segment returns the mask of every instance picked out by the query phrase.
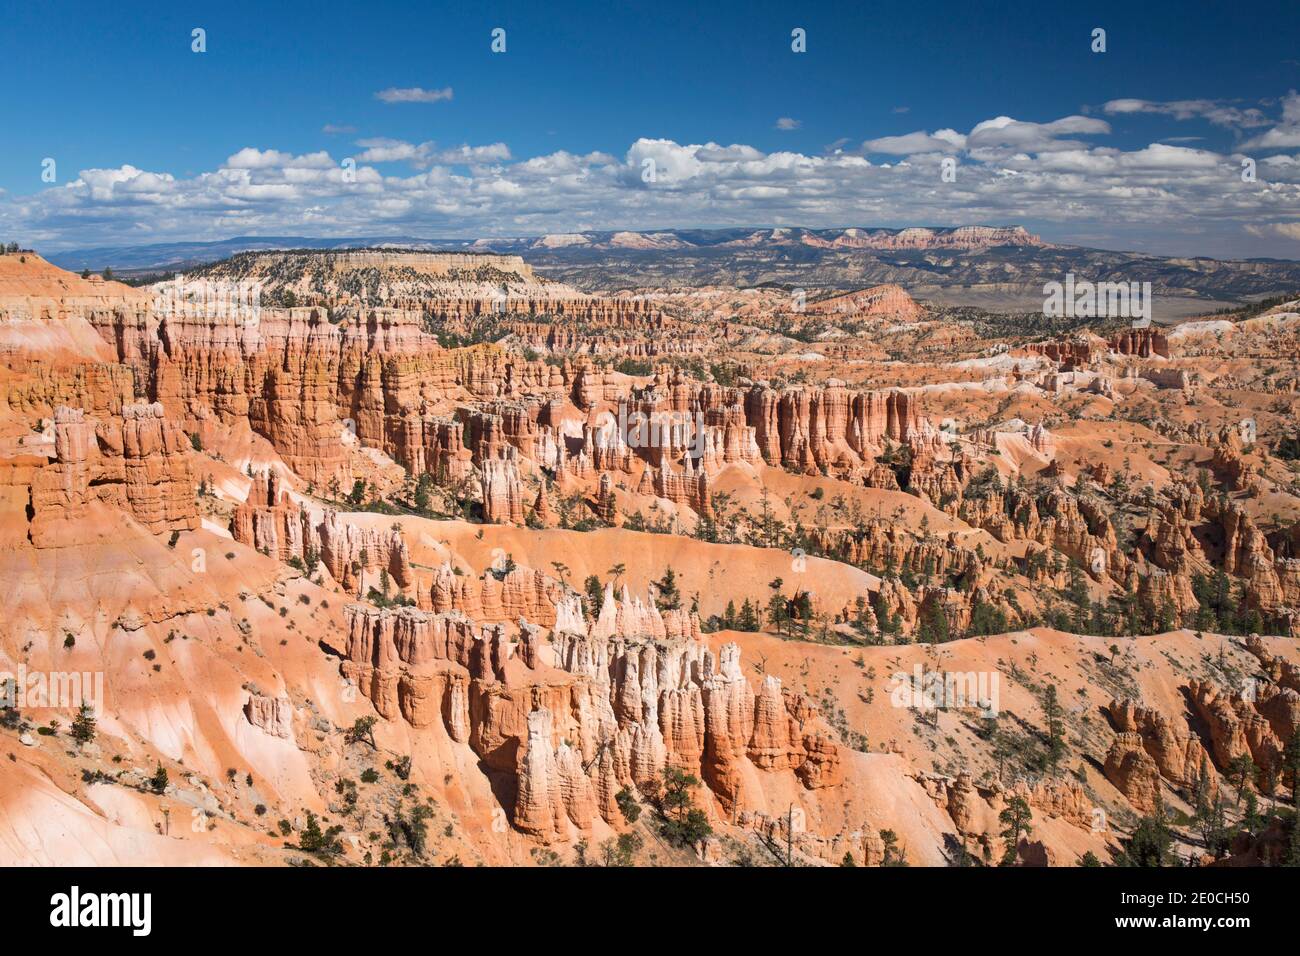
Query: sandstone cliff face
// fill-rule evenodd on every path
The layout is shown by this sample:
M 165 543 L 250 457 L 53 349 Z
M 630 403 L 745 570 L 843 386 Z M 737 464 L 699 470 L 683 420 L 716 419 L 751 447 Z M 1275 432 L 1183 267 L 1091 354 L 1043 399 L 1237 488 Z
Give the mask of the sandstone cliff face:
M 191 472 L 188 440 L 178 426 L 165 418 L 161 405 L 123 405 L 122 417 L 94 423 L 82 410 L 61 407 L 55 412 L 53 459 L 30 474 L 31 540 L 38 547 L 57 547 L 83 541 L 92 530 L 82 524 L 93 501 L 128 512 L 151 533 L 186 530 L 197 527 L 196 484 Z
M 544 627 L 556 627 L 566 621 L 571 621 L 575 612 L 569 604 L 570 594 L 560 583 L 537 570 L 522 566 L 499 570 L 488 569 L 479 579 L 455 573 L 450 564 L 444 564 L 435 570 L 426 590 L 421 586 L 417 598 L 419 605 L 438 613 L 457 611 L 479 621 L 494 623 L 515 622 L 522 618 Z
M 1204 773 L 1212 787 L 1217 786 L 1217 775 L 1207 753 L 1198 738 L 1185 726 L 1179 726 L 1165 714 L 1126 698 L 1112 701 L 1107 710 L 1112 722 L 1120 734 L 1137 734 L 1140 738 L 1144 752 L 1153 760 L 1160 776 L 1169 781 L 1176 787 L 1195 789 Z M 1128 780 L 1126 785 L 1133 786 L 1132 780 Z
M 1282 682 L 1290 681 L 1294 665 L 1281 666 L 1256 635 L 1247 640 L 1247 649 L 1258 657 L 1269 679 L 1264 681 L 1250 680 L 1245 688 L 1232 694 L 1208 680 L 1194 679 L 1184 688 L 1204 740 L 1180 717 L 1173 717 L 1131 699 L 1113 699 L 1106 710 L 1118 734 L 1105 760 L 1104 774 L 1139 811 L 1150 812 L 1165 781 L 1182 794 L 1197 794 L 1212 800 L 1222 787 L 1220 773 L 1243 757 L 1265 772 L 1279 772 L 1285 743 L 1300 725 L 1300 692 Z
M 1049 818 L 1061 818 L 1080 828 L 1088 829 L 1093 827 L 1093 805 L 1080 781 L 1071 778 L 1061 780 L 1045 779 L 1032 785 L 1022 782 L 1016 786 L 1016 794 L 1023 797 L 1031 807 Z
M 322 487 L 332 480 L 346 486 L 353 478 L 349 446 L 377 447 L 410 470 L 463 475 L 466 467 L 458 424 L 439 410 L 439 403 L 460 388 L 485 397 L 501 389 L 493 358 L 480 349 L 449 355 L 423 329 L 419 311 L 385 308 L 362 310 L 336 325 L 324 307 L 262 308 L 255 319 L 233 315 L 166 314 L 147 317 L 139 334 L 126 334 L 131 325 L 120 315 L 107 315 L 98 320 L 99 333 L 116 345 L 118 359 L 135 370 L 137 380 L 149 382 L 151 397 L 162 402 L 208 443 L 243 420 L 269 440 L 286 464 L 305 480 Z
M 544 843 L 556 842 L 563 834 L 565 805 L 562 794 L 560 766 L 552 739 L 552 715 L 547 709 L 538 709 L 529 714 L 526 740 L 521 750 L 516 774 L 519 782 L 513 822 L 516 828 Z
M 1094 337 L 1075 337 L 1077 338 L 1051 340 L 1039 343 L 1031 343 L 1014 350 L 1012 354 L 1018 356 L 1043 356 L 1058 364 L 1066 371 L 1076 368 L 1090 365 L 1098 360 L 1100 342 Z
M 311 551 L 319 552 L 319 531 L 304 508 L 293 504 L 290 495 L 277 472 L 262 472 L 255 476 L 245 502 L 236 508 L 232 521 L 231 531 L 235 540 L 285 561 L 294 558 L 305 560 Z
M 235 540 L 285 561 L 300 560 L 311 572 L 319 560 L 334 580 L 350 591 L 356 592 L 364 584 L 373 585 L 383 571 L 399 590 L 409 589 L 415 582 L 405 540 L 399 530 L 362 527 L 347 520 L 333 509 L 309 509 L 302 504 L 294 505 L 289 492 L 279 474 L 263 472 L 255 476 L 245 502 L 236 508 L 231 521 L 231 532 Z
M 1105 775 L 1136 809 L 1144 813 L 1153 812 L 1160 798 L 1161 786 L 1159 769 L 1154 759 L 1146 752 L 1142 736 L 1135 732 L 1119 733 L 1106 756 L 1104 766 Z
M 1247 637 L 1246 649 L 1257 658 L 1266 675 L 1282 689 L 1300 693 L 1300 666 L 1270 652 L 1259 636 L 1253 634 Z
M 1146 358 L 1156 356 L 1169 358 L 1169 345 L 1166 335 L 1158 330 L 1149 328 L 1123 330 L 1112 335 L 1107 342 L 1111 350 L 1122 355 Z
M 288 698 L 275 698 L 253 693 L 244 706 L 244 715 L 250 724 L 269 734 L 282 739 L 290 739 L 293 734 L 293 704 Z
M 426 325 L 496 312 L 499 288 L 479 288 L 462 266 L 423 260 L 409 266 L 363 264 L 338 255 L 242 257 L 204 276 L 204 281 L 264 281 L 263 304 L 251 312 L 203 312 L 162 298 L 88 313 L 86 320 L 140 390 L 206 447 L 245 425 L 267 441 L 307 490 L 344 489 L 368 473 L 363 449 L 379 450 L 413 475 L 426 472 L 450 482 L 476 475 L 487 521 L 524 524 L 533 492 L 521 501 L 523 475 L 547 468 L 562 482 L 568 476 L 594 479 L 602 472 L 641 473 L 643 490 L 700 516 L 710 511 L 710 477 L 728 464 L 761 462 L 808 472 L 831 469 L 846 475 L 878 469 L 873 459 L 886 441 L 905 442 L 922 421 L 917 397 L 901 391 L 855 392 L 836 384 L 821 388 L 727 388 L 690 381 L 680 370 L 660 370 L 645 388 L 588 360 L 529 361 L 488 346 L 444 351 Z M 505 263 L 501 265 L 508 315 L 539 309 L 580 322 L 597 320 L 637 331 L 664 321 L 641 299 L 604 299 L 541 290 L 545 284 Z M 554 408 L 569 403 L 581 412 L 679 413 L 689 422 L 660 440 L 629 447 L 627 436 L 588 420 L 578 447 L 569 447 Z M 69 380 L 58 387 L 67 396 L 81 389 L 99 408 L 120 409 L 120 385 L 88 387 Z M 899 290 L 880 289 L 858 295 L 864 308 L 891 308 L 901 302 Z M 357 296 L 350 277 L 377 268 L 390 278 Z M 291 290 L 303 305 L 282 305 Z M 612 524 L 608 498 L 600 512 Z M 142 511 L 168 507 L 140 502 Z M 514 453 L 519 476 L 507 465 Z
M 702 331 L 697 324 L 675 320 L 658 311 L 651 311 L 645 301 L 618 299 L 557 303 L 564 311 L 543 322 L 514 318 L 496 321 L 496 327 L 508 331 L 506 342 L 524 349 L 555 354 L 583 356 L 622 356 L 645 359 L 705 353 L 715 349 L 719 337 L 726 339 L 734 335 L 727 329 Z M 454 321 L 460 316 L 448 316 L 448 327 L 453 330 L 467 327 L 467 323 Z
M 120 451 L 123 462 L 123 488 L 126 506 L 137 519 L 152 531 L 188 529 L 196 526 L 195 485 L 189 462 L 189 441 L 178 425 L 167 419 L 160 403 L 124 406 L 119 443 L 116 423 L 99 430 L 100 444 L 106 455 L 115 459 Z
M 842 455 L 859 461 L 867 450 L 879 451 L 885 438 L 898 442 L 906 442 L 920 421 L 917 400 L 902 391 L 853 393 L 838 387 L 778 392 L 755 385 L 745 396 L 744 402 L 748 424 L 755 428 L 755 440 L 765 461 L 799 471 L 807 472 L 837 464 Z
M 440 732 L 470 745 L 490 767 L 515 773 L 519 788 L 512 821 L 519 830 L 543 842 L 568 839 L 569 827 L 588 829 L 596 813 L 613 825 L 621 819 L 612 796 L 621 789 L 655 785 L 669 765 L 698 775 L 726 808 L 746 803 L 746 780 L 755 772 L 791 773 L 808 789 L 835 787 L 843 781 L 838 748 L 815 711 L 801 696 L 782 692 L 779 679 L 767 679 L 757 697 L 740 670 L 738 646 L 726 645 L 718 659 L 700 640 L 699 620 L 685 611 L 662 611 L 625 591 L 619 598 L 610 585 L 598 618 L 589 625 L 582 619 L 575 596 L 541 588 L 535 572 L 514 568 L 501 583 L 490 572 L 478 583 L 443 570 L 434 587 L 433 610 L 348 606 L 349 631 L 341 668 L 385 717 Z M 532 581 L 533 602 L 508 601 L 516 623 L 480 623 L 505 614 L 501 600 L 483 594 L 512 582 Z M 528 614 L 549 617 L 550 645 Z
M 1295 560 L 1278 558 L 1264 535 L 1244 507 L 1238 502 L 1228 502 L 1225 506 L 1211 501 L 1204 510 L 1205 516 L 1217 524 L 1223 541 L 1221 563 L 1225 573 L 1245 578 L 1248 604 L 1265 612 L 1285 612 L 1300 605 L 1300 592 L 1296 589 L 1299 582 Z
M 892 568 L 920 576 L 928 574 L 939 577 L 967 578 L 973 582 L 982 582 L 987 570 L 997 566 L 993 558 L 980 558 L 974 550 L 961 544 L 956 535 L 939 538 L 920 537 L 885 520 L 873 518 L 867 520 L 863 526 L 850 532 L 816 529 L 811 532 L 819 553 L 860 566 L 876 568 Z
M 686 527 L 713 514 L 715 488 L 752 490 L 769 481 L 797 491 L 838 489 L 847 498 L 900 487 L 944 512 L 941 516 L 913 501 L 891 518 L 849 516 L 827 500 L 832 519 L 803 530 L 818 555 L 898 574 L 817 610 L 870 633 L 942 618 L 953 635 L 970 628 L 975 607 L 997 602 L 1016 576 L 1043 590 L 1068 586 L 1065 558 L 1084 565 L 1093 595 L 1131 593 L 1140 607 L 1194 610 L 1191 576 L 1221 568 L 1246 585 L 1249 605 L 1281 618 L 1300 602 L 1300 536 L 1265 519 L 1246 494 L 1268 484 L 1269 467 L 1234 435 L 1199 422 L 1176 426 L 1215 452 L 1210 464 L 1233 498 L 1158 478 L 1151 492 L 1118 490 L 1118 455 L 1091 465 L 1080 459 L 1080 424 L 1057 419 L 954 438 L 922 417 L 921 388 L 859 391 L 830 378 L 815 386 L 701 384 L 678 368 L 631 376 L 573 358 L 535 361 L 489 346 L 444 351 L 431 335 L 424 284 L 345 292 L 336 301 L 264 308 L 258 321 L 155 312 L 146 301 L 98 302 L 77 316 L 93 336 L 93 362 L 27 362 L 6 386 L 9 408 L 25 415 L 17 453 L 0 459 L 3 549 L 32 551 L 74 545 L 105 516 L 159 535 L 198 527 L 193 461 L 219 473 L 220 497 L 199 500 L 206 517 L 230 513 L 232 537 L 268 556 L 310 568 L 310 586 L 284 566 L 266 571 L 265 588 L 291 581 L 315 598 L 330 591 L 298 620 L 329 627 L 307 645 L 318 668 L 331 658 L 397 734 L 490 774 L 504 813 L 531 839 L 555 843 L 623 824 L 616 794 L 653 786 L 671 766 L 701 778 L 708 811 L 764 834 L 781 834 L 781 818 L 758 808 L 795 793 L 823 811 L 858 800 L 865 756 L 845 752 L 813 706 L 774 675 L 747 678 L 736 643 L 710 650 L 696 615 L 611 585 L 589 614 L 569 587 L 532 568 L 504 564 L 479 575 L 458 572 L 482 559 L 480 546 L 421 539 L 418 564 L 390 519 L 341 513 L 312 502 L 334 481 L 387 476 L 386 495 L 405 508 L 391 461 L 450 486 L 492 524 L 567 525 L 575 503 L 609 526 L 643 494 Z M 1244 695 L 1198 681 L 1186 689 L 1204 745 L 1183 715 L 1124 700 L 1108 708 L 1119 736 L 1105 760 L 1105 774 L 1138 809 L 1152 808 L 1161 789 L 1217 784 L 1215 764 L 1245 755 L 1271 769 L 1300 719 L 1300 675 L 1256 638 L 1252 646 L 1268 680 Z M 556 292 L 513 272 L 506 299 L 531 314 L 527 332 L 557 349 L 594 355 L 648 329 L 672 329 L 645 304 L 618 306 Z M 1004 789 L 926 775 L 924 786 L 974 848 L 988 849 L 997 811 L 1014 792 L 1044 816 L 1087 827 L 1088 800 L 1072 781 Z M 251 682 L 225 704 L 237 733 L 261 746 L 316 747 L 290 697 L 262 695 Z M 1155 338 L 1031 348 L 1033 362 L 1112 363 L 1163 382 Z M 478 278 L 438 274 L 432 313 L 469 331 L 494 322 Z M 814 859 L 837 861 L 848 851 L 879 862 L 884 846 L 873 832 L 795 838 Z M 1030 465 L 1021 479 L 986 481 L 987 448 L 999 444 Z M 206 608 L 169 594 L 144 616 L 223 616 L 236 597 Z M 634 439 L 616 423 L 621 415 L 669 416 L 657 440 Z M 515 528 L 473 528 L 505 545 L 574 539 Z M 113 645 L 143 637 L 140 613 L 130 608 L 113 623 Z M 254 476 L 245 502 L 229 501 L 248 457 L 271 468 Z M 1127 389 L 1156 393 L 1136 376 L 1086 396 L 1117 402 Z M 243 437 L 201 459 L 190 450 L 240 430 Z M 429 523 L 428 538 L 455 538 L 463 529 Z M 874 302 L 859 297 L 845 306 L 891 310 L 890 295 Z M 1054 374 L 1051 388 L 1078 388 L 1082 378 Z M 898 518 L 906 510 L 927 516 L 925 529 Z M 1024 852 L 1055 854 L 1050 841 Z M 297 646 L 306 628 L 284 636 Z
M 520 525 L 525 522 L 525 499 L 518 467 L 512 459 L 491 459 L 483 462 L 481 490 L 483 503 L 484 520 L 490 523 L 506 523 Z
M 1252 692 L 1249 700 L 1242 693 L 1230 694 L 1209 681 L 1194 680 L 1189 683 L 1188 692 L 1196 711 L 1208 728 L 1211 750 L 1218 765 L 1225 768 L 1237 757 L 1245 755 L 1258 767 L 1279 767 L 1285 741 L 1279 738 L 1269 720 L 1260 710 L 1262 704 L 1274 699 L 1272 692 L 1261 697 Z M 1284 722 L 1287 708 L 1283 706 L 1278 713 Z

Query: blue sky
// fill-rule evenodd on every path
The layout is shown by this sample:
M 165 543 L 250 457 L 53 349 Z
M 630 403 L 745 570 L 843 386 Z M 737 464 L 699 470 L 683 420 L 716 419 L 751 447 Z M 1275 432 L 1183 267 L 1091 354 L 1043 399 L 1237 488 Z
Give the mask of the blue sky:
M 221 238 L 237 234 L 478 236 L 597 229 L 789 224 L 814 226 L 1022 222 L 1054 240 L 1180 254 L 1300 257 L 1300 79 L 1300 3 L 1198 4 L 913 3 L 885 4 L 422 4 L 417 3 L 181 4 L 155 11 L 128 3 L 6 4 L 0 51 L 9 81 L 0 103 L 0 234 L 43 248 Z M 386 102 L 381 91 L 414 88 L 452 93 L 430 102 Z M 1257 181 L 1243 184 L 1237 171 L 1244 156 L 1257 162 Z M 358 163 L 355 182 L 340 181 L 339 164 L 350 156 Z M 206 29 L 207 52 L 190 52 L 193 28 Z M 807 53 L 790 51 L 795 26 L 807 31 Z M 1089 50 L 1094 27 L 1106 29 L 1106 53 Z M 955 184 L 940 180 L 942 158 L 958 163 Z M 506 29 L 506 53 L 489 49 L 495 27 Z M 45 158 L 56 160 L 56 182 L 41 182 Z M 660 175 L 649 185 L 640 176 L 649 157 Z

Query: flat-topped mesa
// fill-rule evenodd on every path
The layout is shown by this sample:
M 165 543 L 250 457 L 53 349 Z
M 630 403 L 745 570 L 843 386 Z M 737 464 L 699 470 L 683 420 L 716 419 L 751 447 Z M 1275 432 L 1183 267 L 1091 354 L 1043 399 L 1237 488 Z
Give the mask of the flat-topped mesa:
M 566 284 L 537 276 L 521 257 L 510 255 L 379 249 L 359 250 L 297 250 L 236 255 L 229 260 L 195 271 L 198 278 L 257 283 L 264 302 L 284 305 L 290 292 L 297 301 L 328 302 L 342 316 L 374 305 L 415 310 L 441 332 L 465 336 L 488 322 L 509 333 L 531 319 L 540 326 L 562 324 L 576 329 L 637 328 L 657 314 L 648 299 L 594 297 Z
M 828 244 L 834 247 L 879 249 L 884 250 L 913 249 L 945 249 L 982 250 L 1003 245 L 1034 247 L 1043 247 L 1047 245 L 1042 239 L 1019 226 L 998 227 L 969 225 L 949 228 L 910 227 L 899 229 L 846 229 L 843 234 Z
M 380 249 L 332 251 L 321 253 L 334 271 L 343 272 L 372 268 L 400 270 L 407 269 L 420 274 L 442 277 L 454 277 L 483 269 L 490 269 L 516 276 L 521 280 L 532 281 L 536 278 L 531 266 L 520 256 L 515 255 L 445 252 L 396 251 Z
M 311 249 L 241 252 L 228 259 L 189 271 L 186 280 L 256 283 L 264 297 L 289 288 L 299 293 L 382 304 L 417 295 L 425 296 L 437 291 L 452 295 L 462 289 L 500 289 L 503 285 L 536 289 L 557 289 L 561 294 L 580 295 L 567 286 L 538 278 L 521 257 L 512 255 L 391 249 L 315 250 Z

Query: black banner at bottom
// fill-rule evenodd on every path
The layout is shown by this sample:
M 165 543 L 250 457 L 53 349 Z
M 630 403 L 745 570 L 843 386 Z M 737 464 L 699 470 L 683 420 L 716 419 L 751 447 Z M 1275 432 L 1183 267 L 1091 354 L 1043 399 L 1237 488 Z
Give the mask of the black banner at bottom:
M 213 935 L 283 943 L 374 944 L 378 932 L 424 932 L 439 925 L 465 933 L 538 932 L 562 936 L 567 919 L 588 940 L 593 930 L 669 933 L 683 941 L 693 932 L 716 934 L 721 926 L 771 942 L 773 935 L 869 930 L 873 940 L 976 942 L 988 931 L 1049 932 L 1067 940 L 1197 934 L 1228 944 L 1239 933 L 1279 931 L 1292 922 L 1289 901 L 1296 888 L 1286 869 L 927 869 L 923 868 L 663 869 L 559 868 L 553 869 L 314 869 L 16 869 L 9 872 L 5 923 L 10 946 L 32 935 L 96 937 L 121 945 L 172 945 Z

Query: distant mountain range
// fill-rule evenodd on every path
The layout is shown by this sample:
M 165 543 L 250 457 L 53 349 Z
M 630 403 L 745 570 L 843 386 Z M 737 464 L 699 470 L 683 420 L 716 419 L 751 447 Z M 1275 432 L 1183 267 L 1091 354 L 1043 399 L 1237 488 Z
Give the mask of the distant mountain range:
M 56 265 L 72 271 L 112 269 L 120 274 L 156 271 L 179 271 L 223 260 L 241 252 L 289 249 L 339 249 L 362 248 L 466 249 L 472 244 L 469 240 L 434 240 L 405 237 L 384 237 L 320 238 L 275 236 L 246 236 L 206 242 L 182 242 L 127 246 L 95 247 L 48 254 L 45 258 Z
M 285 249 L 393 248 L 521 253 L 580 252 L 624 250 L 659 251 L 752 249 L 796 246 L 827 249 L 916 249 L 939 248 L 972 250 L 1003 246 L 1046 246 L 1039 238 L 1020 227 L 965 226 L 950 228 L 865 229 L 856 227 L 818 230 L 795 228 L 703 230 L 674 230 L 654 232 L 614 231 L 553 234 L 531 237 L 462 239 L 426 239 L 411 237 L 351 237 L 320 239 L 304 237 L 237 237 L 219 241 L 166 243 L 135 246 L 96 247 L 47 255 L 48 260 L 66 269 L 99 271 L 108 266 L 117 271 L 175 270 L 215 262 L 240 252 Z
M 749 286 L 767 283 L 814 288 L 850 289 L 895 282 L 919 298 L 945 305 L 977 305 L 992 309 L 1031 311 L 1041 306 L 1043 284 L 1072 273 L 1080 280 L 1153 283 L 1158 316 L 1175 317 L 1300 290 L 1300 262 L 1271 259 L 1227 260 L 1163 257 L 1047 243 L 1019 226 L 964 226 L 951 228 L 872 229 L 743 228 L 716 230 L 599 231 L 512 238 L 444 239 L 352 237 L 321 239 L 302 237 L 239 237 L 218 241 L 93 248 L 52 254 L 49 261 L 71 270 L 112 268 L 120 274 L 186 270 L 253 250 L 377 248 L 519 254 L 541 274 L 590 290 L 706 285 Z
M 592 250 L 597 251 L 630 250 L 657 252 L 693 250 L 728 250 L 794 247 L 849 250 L 948 249 L 971 251 L 1001 246 L 1043 247 L 1047 244 L 1021 227 L 962 226 L 950 228 L 911 227 L 900 229 L 870 229 L 854 227 L 839 229 L 776 228 L 764 229 L 693 230 L 592 232 L 546 235 L 534 238 L 479 239 L 472 245 L 479 249 L 520 253 L 532 251 Z

